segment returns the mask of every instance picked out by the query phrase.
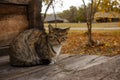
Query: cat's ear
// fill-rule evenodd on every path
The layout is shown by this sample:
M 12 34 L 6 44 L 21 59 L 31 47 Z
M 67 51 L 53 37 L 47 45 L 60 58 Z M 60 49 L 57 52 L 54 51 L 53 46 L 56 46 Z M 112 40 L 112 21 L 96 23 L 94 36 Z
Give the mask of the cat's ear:
M 70 29 L 70 27 L 66 28 L 64 29 L 67 33 Z
M 51 32 L 53 32 L 53 26 L 49 24 L 48 26 L 49 30 L 49 34 Z

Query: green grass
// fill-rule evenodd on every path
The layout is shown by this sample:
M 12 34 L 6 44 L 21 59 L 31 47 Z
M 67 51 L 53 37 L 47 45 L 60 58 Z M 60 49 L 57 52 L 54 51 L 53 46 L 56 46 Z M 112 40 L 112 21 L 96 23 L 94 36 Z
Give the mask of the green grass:
M 73 27 L 78 28 L 81 27 L 79 28 L 86 27 L 87 27 L 86 23 L 57 23 L 57 27 Z M 110 23 L 93 23 L 93 28 L 98 28 L 98 27 L 102 28 L 103 26 L 103 28 L 108 27 L 120 27 L 119 23 L 117 22 L 114 22 Z M 45 25 L 44 23 L 45 27 L 47 27 L 49 23 L 45 23 Z M 55 26 L 55 23 L 51 23 L 51 25 Z

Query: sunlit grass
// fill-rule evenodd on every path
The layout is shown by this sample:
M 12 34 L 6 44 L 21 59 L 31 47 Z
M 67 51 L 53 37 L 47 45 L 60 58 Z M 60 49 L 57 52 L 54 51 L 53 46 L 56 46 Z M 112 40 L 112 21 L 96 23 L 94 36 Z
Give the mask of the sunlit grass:
M 87 27 L 86 23 L 57 23 L 57 27 L 76 27 L 74 28 L 79 27 L 81 28 L 82 27 Z M 118 22 L 113 22 L 111 23 L 93 23 L 93 27 L 97 27 L 95 28 L 99 27 L 103 28 L 108 27 L 119 27 L 120 25 L 119 26 L 120 23 Z M 43 24 L 45 25 L 46 28 L 49 24 L 49 23 L 48 23 Z M 50 23 L 51 25 L 55 26 L 55 23 Z

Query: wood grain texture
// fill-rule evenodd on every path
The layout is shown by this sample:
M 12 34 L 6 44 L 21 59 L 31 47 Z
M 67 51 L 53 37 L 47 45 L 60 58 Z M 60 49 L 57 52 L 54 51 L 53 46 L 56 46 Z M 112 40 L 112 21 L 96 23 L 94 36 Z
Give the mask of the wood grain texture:
M 71 55 L 65 54 L 67 55 L 60 55 L 60 56 L 56 64 L 52 65 L 44 66 L 41 65 L 32 67 L 21 67 L 23 68 L 17 67 L 11 67 L 9 64 L 9 57 L 7 56 L 0 58 L 0 80 L 119 80 L 120 78 L 119 76 L 120 72 L 120 55 L 112 57 L 99 56 L 91 55 Z
M 10 14 L 14 15 L 12 14 L 17 15 L 27 15 L 27 6 L 16 5 L 10 4 L 1 4 L 0 2 L 0 20 L 4 19 L 2 18 L 6 16 L 2 16 L 4 15 L 12 15 Z
M 5 4 L 7 3 L 10 4 L 8 3 L 13 4 L 17 4 L 28 5 L 30 0 L 0 0 L 0 3 L 4 3 Z
M 44 29 L 43 23 L 39 23 L 42 22 L 42 19 L 40 14 L 41 10 L 42 4 L 41 0 L 0 0 L 0 47 L 2 47 L 8 45 L 9 45 L 13 38 L 21 32 L 29 28 L 37 28 L 41 30 L 45 30 Z
M 10 4 L 4 4 L 0 3 L 0 47 L 3 46 L 9 45 L 9 44 L 12 40 L 14 37 L 27 28 L 28 28 L 29 23 L 27 17 L 27 6 L 16 5 Z

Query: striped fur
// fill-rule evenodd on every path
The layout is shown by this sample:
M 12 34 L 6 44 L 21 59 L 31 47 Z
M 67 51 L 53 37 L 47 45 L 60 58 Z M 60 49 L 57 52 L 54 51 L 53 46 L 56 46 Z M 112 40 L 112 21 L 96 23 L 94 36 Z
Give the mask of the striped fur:
M 53 62 L 54 58 L 59 54 L 61 47 L 65 41 L 66 41 L 67 37 L 67 35 L 69 28 L 64 29 L 54 28 L 51 26 L 49 26 L 49 33 L 46 33 L 41 31 L 37 29 L 33 29 L 27 30 L 21 33 L 15 38 L 11 44 L 10 48 L 11 52 L 9 55 L 10 55 L 10 61 L 11 65 L 16 66 L 32 66 L 40 64 L 48 64 L 52 62 Z M 58 47 L 59 45 L 60 47 Z

